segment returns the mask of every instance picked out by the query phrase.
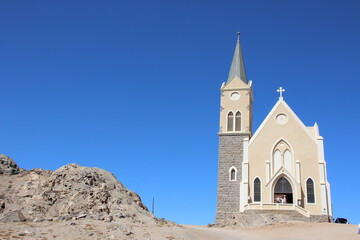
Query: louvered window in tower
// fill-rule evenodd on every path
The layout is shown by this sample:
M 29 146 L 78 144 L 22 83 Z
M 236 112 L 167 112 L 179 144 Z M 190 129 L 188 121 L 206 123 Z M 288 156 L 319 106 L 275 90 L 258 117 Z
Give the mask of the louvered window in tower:
M 234 129 L 234 122 L 233 124 L 234 120 L 234 114 L 231 112 L 228 113 L 227 126 L 227 131 L 233 131 Z

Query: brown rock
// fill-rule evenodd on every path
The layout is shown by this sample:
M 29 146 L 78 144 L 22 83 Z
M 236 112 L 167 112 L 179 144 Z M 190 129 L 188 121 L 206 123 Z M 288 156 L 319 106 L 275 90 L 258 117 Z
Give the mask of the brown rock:
M 26 219 L 20 210 L 14 210 L 16 211 L 11 211 L 7 213 L 6 213 L 4 217 L 0 219 L 0 222 L 22 222 L 26 221 Z

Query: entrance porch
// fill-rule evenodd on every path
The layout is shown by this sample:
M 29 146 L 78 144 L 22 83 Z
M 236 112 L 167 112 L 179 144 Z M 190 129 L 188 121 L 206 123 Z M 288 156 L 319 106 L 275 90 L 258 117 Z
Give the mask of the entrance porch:
M 286 210 L 290 211 L 294 211 L 294 210 L 299 213 L 306 217 L 310 218 L 310 212 L 307 210 L 295 204 L 290 204 L 270 203 L 250 203 L 246 205 L 245 206 L 245 210 L 279 210 L 286 211 Z

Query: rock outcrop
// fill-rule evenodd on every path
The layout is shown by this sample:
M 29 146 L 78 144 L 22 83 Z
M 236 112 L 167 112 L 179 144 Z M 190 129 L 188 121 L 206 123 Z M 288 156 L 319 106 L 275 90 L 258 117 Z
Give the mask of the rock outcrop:
M 8 175 L 8 176 L 12 175 L 17 174 L 19 173 L 19 169 L 18 165 L 14 162 L 14 160 L 7 156 L 3 154 L 0 154 L 0 175 Z
M 85 167 L 74 164 L 68 164 L 54 171 L 38 169 L 33 169 L 29 171 L 22 171 L 16 175 L 12 175 L 19 170 L 15 162 L 4 155 L 0 155 L 2 160 L 1 165 L 1 169 L 10 169 L 9 166 L 12 166 L 12 170 L 3 171 L 7 173 L 0 176 L 0 219 L 14 219 L 5 216 L 15 215 L 24 216 L 27 220 L 36 221 L 68 220 L 70 219 L 75 220 L 85 218 L 110 222 L 123 218 L 127 218 L 134 222 L 155 222 L 155 218 L 147 209 L 143 204 L 139 196 L 134 192 L 129 190 L 120 182 L 116 178 L 113 174 L 102 169 Z M 8 212 L 14 212 L 12 215 Z

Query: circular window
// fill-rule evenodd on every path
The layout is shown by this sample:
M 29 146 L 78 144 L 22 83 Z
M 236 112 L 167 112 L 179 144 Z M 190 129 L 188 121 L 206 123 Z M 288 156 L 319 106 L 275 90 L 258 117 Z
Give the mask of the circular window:
M 236 92 L 234 92 L 230 94 L 230 99 L 234 101 L 238 100 L 240 97 L 240 93 Z
M 288 118 L 286 114 L 282 113 L 281 113 L 277 115 L 275 119 L 276 119 L 277 124 L 282 125 L 286 124 L 288 120 Z

